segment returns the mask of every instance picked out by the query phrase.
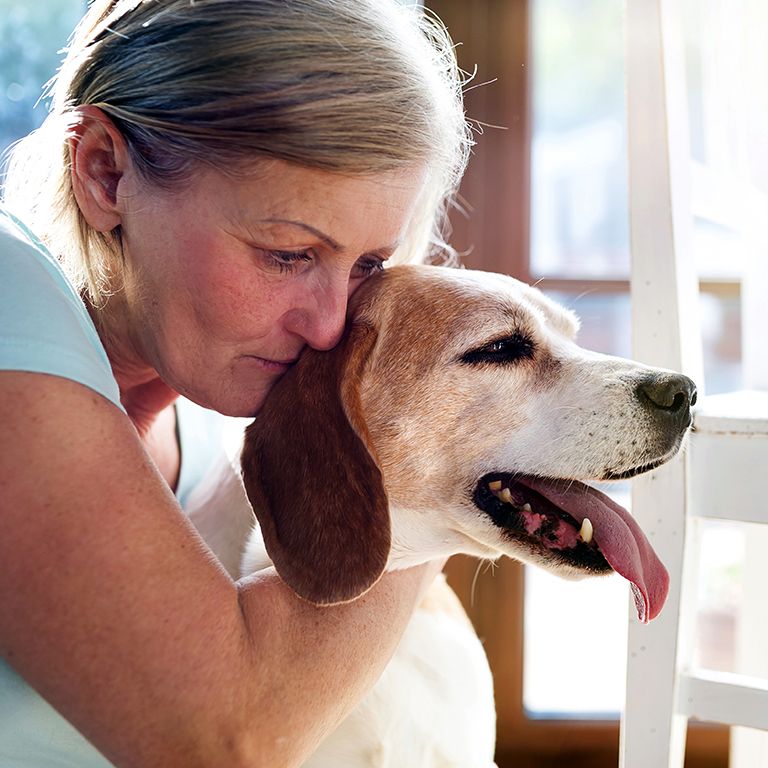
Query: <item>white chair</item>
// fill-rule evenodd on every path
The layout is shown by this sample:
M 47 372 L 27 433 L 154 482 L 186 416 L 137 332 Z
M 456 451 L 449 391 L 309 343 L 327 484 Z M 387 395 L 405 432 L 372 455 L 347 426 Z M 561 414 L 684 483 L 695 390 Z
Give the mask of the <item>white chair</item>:
M 768 731 L 768 526 L 749 535 L 745 562 L 745 591 L 741 613 L 740 660 L 766 678 L 710 672 L 693 668 L 692 654 L 695 625 L 699 521 L 708 518 L 768 524 L 768 252 L 764 237 L 755 239 L 756 245 L 742 292 L 745 378 L 754 391 L 704 397 L 698 321 L 698 280 L 693 256 L 689 150 L 684 69 L 677 0 L 627 0 L 627 61 L 634 356 L 645 363 L 684 371 L 701 386 L 688 452 L 655 472 L 633 482 L 633 511 L 671 573 L 671 589 L 667 604 L 658 620 L 645 627 L 630 615 L 627 663 L 627 692 L 621 727 L 620 764 L 623 768 L 682 768 L 689 718 Z M 730 768 L 763 768 L 768 765 L 768 735 L 734 730 L 731 741 Z M 745 222 L 754 221 L 753 212 L 745 212 Z

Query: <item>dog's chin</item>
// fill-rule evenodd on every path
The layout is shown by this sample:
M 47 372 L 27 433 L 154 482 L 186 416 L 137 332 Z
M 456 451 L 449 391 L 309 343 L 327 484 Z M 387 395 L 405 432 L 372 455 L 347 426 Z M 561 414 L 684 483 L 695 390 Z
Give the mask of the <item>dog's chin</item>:
M 585 576 L 607 574 L 613 571 L 596 542 L 583 531 L 583 525 L 565 510 L 558 507 L 522 482 L 520 476 L 508 473 L 494 472 L 481 477 L 474 490 L 472 502 L 501 530 L 503 542 L 499 548 L 509 556 L 547 569 L 565 578 L 580 578 Z
M 677 445 L 661 458 L 654 459 L 642 464 L 626 469 L 606 470 L 598 480 L 608 482 L 625 480 L 630 479 L 654 470 L 668 461 L 676 455 L 681 445 Z
M 635 465 L 628 467 L 616 467 L 604 469 L 600 476 L 595 479 L 600 482 L 608 482 L 626 480 L 647 473 L 656 469 L 670 460 L 682 449 L 685 444 L 688 433 L 687 431 L 676 436 L 666 450 L 655 456 L 649 457 L 646 461 L 642 461 Z
M 600 477 L 600 481 L 609 482 L 625 480 L 641 475 L 654 470 L 666 462 L 669 459 L 665 458 L 646 463 L 627 470 L 608 470 Z

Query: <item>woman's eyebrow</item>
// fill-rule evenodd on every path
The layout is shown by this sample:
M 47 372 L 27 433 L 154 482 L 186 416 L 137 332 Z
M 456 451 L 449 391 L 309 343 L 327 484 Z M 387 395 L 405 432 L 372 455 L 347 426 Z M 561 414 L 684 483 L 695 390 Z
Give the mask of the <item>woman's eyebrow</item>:
M 299 220 L 293 220 L 278 218 L 267 218 L 260 221 L 267 223 L 273 223 L 286 224 L 299 227 L 307 231 L 325 243 L 330 248 L 335 251 L 341 250 L 341 246 L 329 236 L 314 227 Z
M 325 233 L 306 223 L 299 220 L 293 220 L 274 217 L 260 220 L 261 223 L 271 223 L 286 224 L 299 227 L 310 233 L 322 241 L 335 252 L 342 250 L 342 246 Z M 375 249 L 365 255 L 374 256 L 386 261 L 400 245 L 400 240 L 389 246 Z

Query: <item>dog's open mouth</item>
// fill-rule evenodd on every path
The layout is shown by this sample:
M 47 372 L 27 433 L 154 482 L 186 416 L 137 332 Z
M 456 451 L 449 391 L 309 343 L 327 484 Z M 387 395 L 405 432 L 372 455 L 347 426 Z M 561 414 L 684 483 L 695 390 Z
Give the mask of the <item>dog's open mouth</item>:
M 664 603 L 668 589 L 668 575 L 639 526 L 626 510 L 600 491 L 577 481 L 569 480 L 555 480 L 497 472 L 486 475 L 477 483 L 473 502 L 512 538 L 548 557 L 588 572 L 598 574 L 613 569 L 631 582 L 640 621 L 646 622 L 656 617 Z

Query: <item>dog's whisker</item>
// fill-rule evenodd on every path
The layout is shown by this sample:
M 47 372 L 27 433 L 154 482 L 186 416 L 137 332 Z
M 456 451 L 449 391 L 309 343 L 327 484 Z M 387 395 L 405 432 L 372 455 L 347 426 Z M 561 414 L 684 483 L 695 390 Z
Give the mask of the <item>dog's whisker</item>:
M 481 569 L 483 565 L 483 561 L 479 560 L 473 578 L 470 590 L 470 605 L 473 609 L 475 605 L 475 597 L 478 578 L 480 574 Z

